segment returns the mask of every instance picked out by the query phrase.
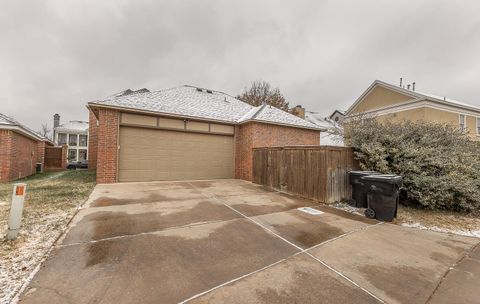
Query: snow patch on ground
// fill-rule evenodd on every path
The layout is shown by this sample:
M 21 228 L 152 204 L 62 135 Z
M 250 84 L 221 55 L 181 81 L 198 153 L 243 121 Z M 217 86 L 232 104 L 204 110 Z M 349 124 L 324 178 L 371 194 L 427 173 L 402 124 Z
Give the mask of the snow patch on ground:
M 0 303 L 3 304 L 9 303 L 13 297 L 31 278 L 30 273 L 35 270 L 43 258 L 66 227 L 68 219 L 72 217 L 73 212 L 58 211 L 58 212 L 44 216 L 43 218 L 33 225 L 25 223 L 16 241 L 5 241 L 11 250 L 0 252 L 1 256 L 0 267 Z M 7 229 L 6 225 L 3 230 Z
M 338 209 L 351 213 L 359 215 L 364 216 L 364 210 L 366 209 L 354 207 L 346 203 L 342 202 L 338 202 L 331 205 L 331 206 L 337 209 Z
M 460 235 L 464 236 L 475 237 L 480 238 L 480 230 L 457 230 L 445 228 L 434 226 L 426 226 L 419 223 L 402 223 L 401 226 L 405 227 L 414 228 L 433 231 L 447 233 Z

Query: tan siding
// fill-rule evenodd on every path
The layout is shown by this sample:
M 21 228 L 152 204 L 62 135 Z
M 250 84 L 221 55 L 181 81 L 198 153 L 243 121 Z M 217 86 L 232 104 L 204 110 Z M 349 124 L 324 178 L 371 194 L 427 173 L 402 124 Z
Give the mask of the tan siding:
M 157 124 L 157 119 L 156 117 L 141 115 L 126 113 L 122 113 L 121 118 L 121 122 L 127 124 L 132 124 L 144 126 L 156 126 Z
M 381 108 L 392 105 L 403 103 L 414 98 L 410 96 L 399 93 L 385 88 L 380 86 L 376 86 L 353 110 L 351 114 L 361 113 L 372 110 Z
M 190 179 L 234 178 L 234 140 L 232 136 L 215 135 L 183 132 L 125 127 L 120 127 L 119 179 L 121 182 L 136 181 L 173 180 Z
M 210 124 L 210 131 L 212 132 L 230 134 L 234 134 L 234 128 L 233 126 L 225 125 L 214 124 Z
M 386 114 L 378 116 L 377 119 L 382 122 L 386 121 L 390 121 L 397 122 L 408 120 L 418 121 L 426 119 L 425 118 L 425 108 L 421 108 L 413 109 L 409 110 L 401 111 L 394 113 Z
M 188 121 L 186 127 L 187 125 L 187 130 L 197 131 L 201 131 L 208 132 L 209 130 L 209 124 L 207 123 L 202 122 Z
M 165 128 L 178 129 L 184 129 L 185 127 L 184 120 L 165 118 L 161 117 L 160 119 L 159 117 L 159 127 Z

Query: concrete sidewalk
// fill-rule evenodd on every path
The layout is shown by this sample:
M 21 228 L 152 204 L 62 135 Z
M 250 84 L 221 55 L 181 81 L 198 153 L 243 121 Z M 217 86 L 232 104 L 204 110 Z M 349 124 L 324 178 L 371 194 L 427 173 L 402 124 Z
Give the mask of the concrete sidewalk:
M 260 186 L 238 180 L 216 180 L 209 181 L 137 183 L 102 185 L 96 187 L 87 204 L 74 219 L 71 229 L 56 247 L 22 296 L 22 303 L 285 303 L 336 303 L 340 302 L 369 303 L 474 303 L 479 298 L 480 250 L 478 246 L 480 239 L 426 231 L 380 223 L 311 202 L 264 189 Z M 308 206 L 318 209 L 322 214 L 310 214 L 296 209 Z

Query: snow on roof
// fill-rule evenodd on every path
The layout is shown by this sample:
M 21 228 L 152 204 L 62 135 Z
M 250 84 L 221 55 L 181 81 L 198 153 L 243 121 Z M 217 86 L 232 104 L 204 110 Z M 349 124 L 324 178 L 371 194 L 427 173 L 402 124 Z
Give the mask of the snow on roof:
M 305 114 L 305 120 L 306 120 L 320 127 L 324 128 L 331 129 L 336 127 L 334 122 L 324 117 L 320 114 L 317 112 L 306 111 Z
M 428 93 L 406 89 L 395 85 L 378 80 L 375 80 L 366 92 L 370 89 L 377 84 L 382 85 L 389 88 L 408 95 L 414 96 L 418 99 L 433 99 L 434 101 L 458 107 L 465 108 L 476 111 L 480 111 L 480 107 L 475 106 L 465 103 L 444 97 L 442 97 Z M 353 104 L 351 108 L 353 108 Z
M 0 128 L 7 128 L 17 130 L 29 136 L 42 141 L 49 141 L 49 139 L 41 135 L 35 131 L 23 125 L 15 119 L 11 117 L 4 114 L 0 113 Z
M 67 123 L 62 124 L 54 129 L 58 132 L 87 132 L 89 127 L 89 126 L 88 122 L 75 120 L 74 121 L 70 121 Z
M 432 94 L 421 92 L 416 92 L 418 93 L 425 96 L 426 97 L 428 97 L 439 100 L 443 102 L 450 103 L 458 106 L 472 108 L 480 111 L 480 107 L 475 106 L 465 103 L 455 100 L 444 97 L 437 96 Z
M 189 86 L 183 86 L 152 92 L 135 92 L 126 95 L 118 94 L 110 97 L 104 100 L 95 101 L 88 103 L 91 105 L 100 105 L 117 107 L 183 116 L 201 118 L 211 120 L 215 120 L 233 123 L 240 123 L 253 120 L 279 124 L 283 124 L 307 128 L 317 129 L 317 126 L 291 114 L 271 106 L 263 107 L 265 106 L 254 107 L 242 101 L 222 92 Z
M 240 123 L 250 121 L 260 121 L 265 122 L 280 123 L 289 125 L 293 125 L 302 126 L 308 128 L 316 128 L 320 127 L 316 125 L 299 117 L 267 104 L 266 104 L 252 108 L 250 111 L 249 111 L 236 122 Z
M 320 136 L 320 145 L 323 146 L 345 146 L 343 138 L 339 135 L 334 134 L 327 132 L 322 132 Z

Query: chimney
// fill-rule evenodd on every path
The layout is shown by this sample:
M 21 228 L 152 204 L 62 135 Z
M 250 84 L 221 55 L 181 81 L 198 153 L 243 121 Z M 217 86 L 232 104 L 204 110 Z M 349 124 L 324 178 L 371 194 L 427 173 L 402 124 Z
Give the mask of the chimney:
M 402 87 L 403 78 L 401 76 L 400 79 L 400 87 Z
M 412 85 L 412 91 L 415 91 L 415 82 L 413 82 Z
M 60 124 L 60 116 L 59 114 L 55 114 L 54 117 L 54 125 L 53 123 L 54 128 L 58 127 Z
M 304 108 L 300 105 L 298 105 L 294 107 L 291 112 L 292 114 L 299 117 L 303 119 L 305 119 L 305 108 Z

